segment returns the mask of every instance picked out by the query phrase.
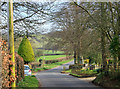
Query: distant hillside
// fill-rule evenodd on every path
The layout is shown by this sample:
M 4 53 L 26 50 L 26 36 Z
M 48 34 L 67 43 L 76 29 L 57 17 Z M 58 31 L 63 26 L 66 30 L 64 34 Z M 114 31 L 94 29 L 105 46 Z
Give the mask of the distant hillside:
M 54 51 L 52 47 L 52 43 L 51 45 L 47 45 L 49 41 L 48 42 L 49 39 L 47 35 L 39 34 L 35 35 L 31 36 L 33 37 L 28 37 L 29 40 L 32 46 L 34 51 L 39 50 L 37 49 L 44 50 L 53 50 Z M 15 42 L 15 50 L 17 51 L 18 48 L 21 41 L 22 41 L 22 37 L 20 37 L 16 39 Z M 56 51 L 57 51 L 57 50 L 56 49 Z
M 43 48 L 43 44 L 44 46 L 47 42 L 46 39 L 48 38 L 43 35 L 40 34 L 32 37 L 28 37 L 29 40 L 33 48 L 34 49 L 39 48 Z M 15 42 L 15 49 L 17 50 L 19 46 L 20 42 L 21 44 L 22 38 L 23 37 L 20 37 L 16 39 Z

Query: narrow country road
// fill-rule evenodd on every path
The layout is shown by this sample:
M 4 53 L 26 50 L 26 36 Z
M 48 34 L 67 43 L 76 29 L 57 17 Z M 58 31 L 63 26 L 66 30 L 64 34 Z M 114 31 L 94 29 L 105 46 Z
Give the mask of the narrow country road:
M 79 79 L 75 77 L 71 76 L 67 74 L 65 74 L 59 73 L 63 70 L 63 66 L 66 66 L 64 67 L 68 68 L 70 64 L 73 64 L 73 60 L 72 62 L 67 63 L 58 67 L 48 70 L 40 72 L 37 73 L 36 76 L 40 83 L 41 83 L 41 87 L 82 87 L 87 89 L 91 88 L 89 89 L 97 89 L 95 88 L 99 89 L 103 89 L 101 88 L 100 88 L 94 85 Z

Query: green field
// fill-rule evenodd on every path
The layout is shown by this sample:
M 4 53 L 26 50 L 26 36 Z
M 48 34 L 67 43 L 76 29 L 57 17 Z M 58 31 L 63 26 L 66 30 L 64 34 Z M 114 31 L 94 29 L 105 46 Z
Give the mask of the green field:
M 66 57 L 66 55 L 51 55 L 49 56 L 42 56 L 35 59 L 38 61 L 40 60 L 38 59 L 46 60 L 50 60 L 62 57 Z
M 51 69 L 56 67 L 62 65 L 71 61 L 73 61 L 73 59 L 68 60 L 64 61 L 63 61 L 50 64 L 44 64 L 44 67 L 40 68 L 36 68 L 34 71 L 36 72 L 44 70 Z
M 43 50 L 44 54 L 63 54 L 65 52 L 63 51 L 57 51 L 47 50 Z

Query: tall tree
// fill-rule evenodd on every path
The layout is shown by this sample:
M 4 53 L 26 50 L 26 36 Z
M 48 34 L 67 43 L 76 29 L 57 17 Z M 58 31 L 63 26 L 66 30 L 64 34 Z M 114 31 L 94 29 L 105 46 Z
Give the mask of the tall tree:
M 64 49 L 70 52 L 71 50 L 74 54 L 74 63 L 80 63 L 80 57 L 83 56 L 82 51 L 86 49 L 82 48 L 83 47 L 85 47 L 82 45 L 87 45 L 82 43 L 83 41 L 83 39 L 86 40 L 86 38 L 89 33 L 85 35 L 85 37 L 83 33 L 87 30 L 91 32 L 89 28 L 87 28 L 89 20 L 89 16 L 80 8 L 73 5 L 74 4 L 69 3 L 68 5 L 63 8 L 59 11 L 54 13 L 54 15 L 52 19 L 55 24 L 57 24 L 56 29 L 60 29 L 60 31 L 53 32 L 55 33 L 50 36 L 54 37 L 52 38 L 59 37 L 58 41 L 55 42 L 59 44 L 59 45 L 61 44 Z M 84 36 L 84 38 L 82 37 Z M 58 36 L 55 36 L 56 35 Z
M 103 1 L 101 4 L 101 24 L 103 27 L 101 30 L 101 45 L 102 55 L 103 69 L 104 71 L 106 68 L 106 53 L 105 46 L 106 48 L 105 37 L 105 33 L 106 27 L 105 29 L 106 25 L 105 27 L 106 19 L 105 7 L 104 9 L 105 6 L 105 3 Z

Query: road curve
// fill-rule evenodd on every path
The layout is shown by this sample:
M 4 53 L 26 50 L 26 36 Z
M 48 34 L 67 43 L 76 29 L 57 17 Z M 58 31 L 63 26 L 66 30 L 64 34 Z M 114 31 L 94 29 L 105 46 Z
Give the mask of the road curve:
M 79 87 L 89 89 L 97 89 L 95 88 L 99 89 L 103 89 L 94 85 L 79 79 L 75 77 L 71 76 L 67 74 L 65 74 L 59 73 L 63 70 L 63 66 L 66 66 L 64 67 L 68 68 L 70 64 L 73 64 L 73 60 L 72 62 L 67 63 L 58 67 L 48 70 L 40 72 L 39 71 L 36 75 L 37 80 L 38 79 L 41 84 L 41 87 L 70 87 L 68 88 L 73 87 Z

